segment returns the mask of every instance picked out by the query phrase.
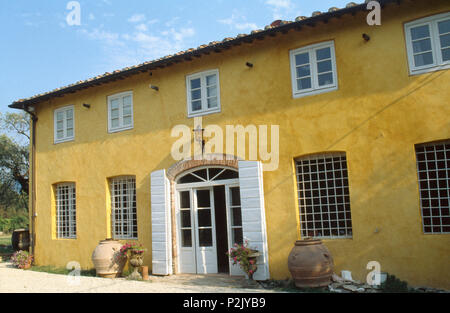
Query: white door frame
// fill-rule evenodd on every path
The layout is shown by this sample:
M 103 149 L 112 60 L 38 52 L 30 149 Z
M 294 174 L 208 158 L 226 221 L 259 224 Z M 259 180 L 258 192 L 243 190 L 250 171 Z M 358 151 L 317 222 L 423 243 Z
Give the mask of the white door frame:
M 177 185 L 175 198 L 176 204 L 176 208 L 175 212 L 176 216 L 175 222 L 177 241 L 177 252 L 179 256 L 178 268 L 178 272 L 182 273 L 181 269 L 182 261 L 182 249 L 187 250 L 181 246 L 181 242 L 180 197 L 180 193 L 184 191 L 189 191 L 190 195 L 191 207 L 194 208 L 194 203 L 195 191 L 200 189 L 209 189 L 213 190 L 213 186 L 224 186 L 225 188 L 226 215 L 227 225 L 228 245 L 230 249 L 232 247 L 230 215 L 229 194 L 229 189 L 233 187 L 239 187 L 239 179 L 231 179 L 227 180 L 213 181 L 207 182 L 193 183 Z M 191 218 L 192 236 L 193 236 L 197 236 L 196 217 L 196 211 L 192 209 Z M 230 259 L 229 265 L 230 275 L 236 273 L 236 269 L 231 267 L 236 267 L 237 265 L 233 266 Z M 216 248 L 216 232 L 214 227 L 213 234 L 214 248 Z M 212 224 L 215 225 L 215 211 L 212 209 Z M 196 267 L 198 266 L 197 258 L 198 252 L 194 251 Z M 214 207 L 214 198 L 212 195 L 211 200 L 211 206 Z M 192 245 L 196 244 L 197 240 L 193 237 L 192 240 Z M 216 255 L 216 263 L 217 261 L 217 253 Z M 193 247 L 189 249 L 195 249 Z

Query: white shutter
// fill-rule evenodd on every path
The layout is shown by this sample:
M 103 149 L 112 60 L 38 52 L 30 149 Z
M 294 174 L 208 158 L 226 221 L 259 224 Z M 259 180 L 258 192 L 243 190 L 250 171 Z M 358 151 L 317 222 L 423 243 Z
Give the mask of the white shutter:
M 239 174 L 242 216 L 243 233 L 244 239 L 249 241 L 249 247 L 258 250 L 262 255 L 257 260 L 258 268 L 254 276 L 254 280 L 266 280 L 270 278 L 266 226 L 263 183 L 262 166 L 261 162 L 255 161 L 239 161 Z
M 172 275 L 172 260 L 171 237 L 171 223 L 170 200 L 170 185 L 165 173 L 165 169 L 151 173 L 151 209 L 152 231 L 152 274 L 157 275 Z

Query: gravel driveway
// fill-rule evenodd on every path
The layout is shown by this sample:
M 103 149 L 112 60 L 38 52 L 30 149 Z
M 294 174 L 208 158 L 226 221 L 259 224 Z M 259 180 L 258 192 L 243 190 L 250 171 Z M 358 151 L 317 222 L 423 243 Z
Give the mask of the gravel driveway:
M 79 277 L 79 282 L 73 280 L 78 278 L 61 275 L 30 271 L 20 270 L 12 267 L 10 263 L 0 263 L 0 293 L 265 293 L 274 291 L 261 289 L 247 289 L 242 287 L 245 283 L 245 279 L 231 277 L 223 275 L 211 275 L 206 276 L 196 275 L 175 275 L 167 277 L 158 277 L 150 276 L 150 281 L 146 282 L 132 281 L 124 279 L 110 279 L 91 277 Z

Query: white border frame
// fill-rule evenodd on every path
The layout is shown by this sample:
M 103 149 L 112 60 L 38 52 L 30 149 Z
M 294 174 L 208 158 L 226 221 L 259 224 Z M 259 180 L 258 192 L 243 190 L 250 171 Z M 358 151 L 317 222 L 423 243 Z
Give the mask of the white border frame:
M 334 40 L 323 42 L 316 44 L 310 45 L 292 50 L 289 51 L 291 74 L 291 82 L 292 86 L 293 98 L 298 98 L 338 90 L 338 79 L 336 59 L 335 46 Z M 331 53 L 331 57 L 334 83 L 330 85 L 319 87 L 317 82 L 318 78 L 317 69 L 316 71 L 317 62 L 315 54 L 311 52 L 318 49 L 327 47 L 330 47 Z M 295 55 L 299 54 L 299 53 L 309 52 L 310 54 L 311 73 L 312 83 L 312 88 L 305 90 L 297 90 L 297 82 L 295 59 Z
M 220 88 L 220 84 L 219 69 L 214 69 L 212 70 L 205 71 L 185 76 L 186 78 L 187 105 L 188 118 L 202 116 L 210 114 L 217 113 L 221 112 L 221 103 L 220 99 L 221 97 Z M 212 74 L 216 74 L 217 80 L 217 99 L 218 107 L 210 109 L 204 108 L 207 107 L 206 92 L 206 84 L 205 77 Z M 202 94 L 201 97 L 202 107 L 201 111 L 192 112 L 191 107 L 191 94 L 190 81 L 197 78 L 201 78 L 201 90 Z
M 108 122 L 108 133 L 114 133 L 132 129 L 134 128 L 134 102 L 133 91 L 125 91 L 127 92 L 123 92 L 112 95 L 107 97 Z M 132 121 L 130 126 L 120 126 L 116 128 L 112 128 L 111 123 L 111 100 L 112 100 L 125 97 L 127 96 L 131 96 L 131 117 Z M 122 104 L 119 108 L 119 118 L 120 124 L 123 124 L 123 106 Z
M 412 21 L 404 24 L 405 40 L 410 75 L 416 75 L 450 68 L 450 61 L 442 61 L 442 53 L 438 53 L 441 51 L 441 46 L 439 38 L 439 33 L 437 25 L 439 21 L 445 20 L 450 18 L 450 12 L 446 12 Z M 414 64 L 414 57 L 412 45 L 412 40 L 410 30 L 414 27 L 422 26 L 423 25 L 430 25 L 430 34 L 432 45 L 433 64 L 417 67 Z
M 68 105 L 70 106 L 65 106 L 54 110 L 54 144 L 58 144 L 75 140 L 75 110 L 74 105 Z M 69 137 L 66 136 L 62 139 L 57 139 L 57 113 L 61 112 L 65 112 L 71 109 L 72 109 L 73 117 L 72 116 L 73 122 L 73 136 Z M 64 118 L 63 123 L 64 127 L 63 129 L 65 136 L 67 132 L 66 125 L 66 118 Z

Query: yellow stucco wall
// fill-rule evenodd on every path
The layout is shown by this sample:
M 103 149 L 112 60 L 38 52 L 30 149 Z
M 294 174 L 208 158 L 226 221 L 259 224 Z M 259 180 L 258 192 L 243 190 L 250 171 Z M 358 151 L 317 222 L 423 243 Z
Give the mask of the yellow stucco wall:
M 264 188 L 271 278 L 279 279 L 288 278 L 287 257 L 299 233 L 294 158 L 308 154 L 329 151 L 346 151 L 348 163 L 353 234 L 353 239 L 324 240 L 334 258 L 337 272 L 346 269 L 352 271 L 354 278 L 364 281 L 368 271 L 365 265 L 372 260 L 380 262 L 382 271 L 392 273 L 411 284 L 450 288 L 450 235 L 424 235 L 422 229 L 414 147 L 418 143 L 450 138 L 450 74 L 447 70 L 409 77 L 403 27 L 404 22 L 450 10 L 448 1 L 433 0 L 388 6 L 382 13 L 382 27 L 371 27 L 365 24 L 365 13 L 330 20 L 328 24 L 323 24 L 236 47 L 226 51 L 154 71 L 152 77 L 145 73 L 43 103 L 37 106 L 37 219 L 36 264 L 64 266 L 70 261 L 77 261 L 85 268 L 92 268 L 91 254 L 100 240 L 110 237 L 108 178 L 120 175 L 136 175 L 139 239 L 149 250 L 145 256 L 147 265 L 151 266 L 150 172 L 174 165 L 169 149 L 176 139 L 170 136 L 171 128 L 179 123 L 193 127 L 193 119 L 187 119 L 185 75 L 216 68 L 220 71 L 221 113 L 203 116 L 203 124 L 280 125 L 280 157 L 278 170 L 264 173 Z M 297 99 L 292 98 L 289 50 L 315 43 L 334 39 L 336 53 L 339 90 Z M 77 200 L 77 240 L 58 240 L 54 238 L 54 212 L 52 184 L 68 181 L 76 182 Z M 134 129 L 109 135 L 107 121 L 107 96 L 132 89 L 134 99 Z M 53 110 L 67 105 L 75 105 L 75 141 L 61 144 L 53 144 Z M 370 34 L 371 41 L 363 42 L 361 33 Z M 159 87 L 160 91 L 156 92 L 148 87 L 150 83 Z M 255 64 L 251 70 L 244 65 L 247 61 Z M 90 109 L 83 108 L 82 103 L 92 104 Z

